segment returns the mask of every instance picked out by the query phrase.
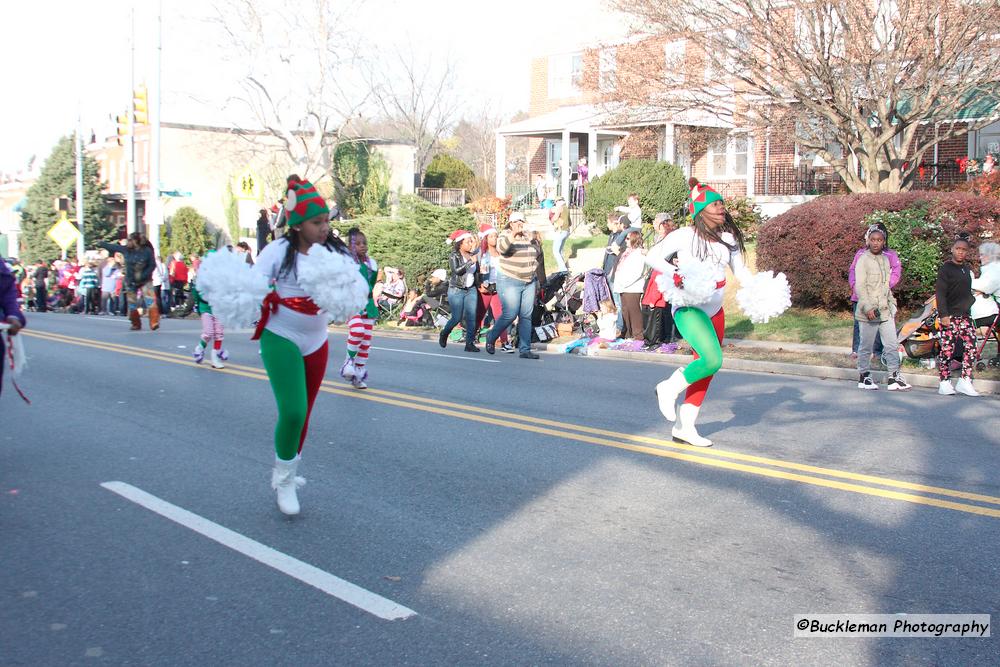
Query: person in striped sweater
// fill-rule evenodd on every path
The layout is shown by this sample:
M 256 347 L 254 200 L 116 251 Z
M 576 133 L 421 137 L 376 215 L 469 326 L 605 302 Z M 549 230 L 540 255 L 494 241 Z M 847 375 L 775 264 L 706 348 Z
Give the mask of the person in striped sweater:
M 497 281 L 497 291 L 501 299 L 502 313 L 486 336 L 486 352 L 494 355 L 496 341 L 512 322 L 517 319 L 519 357 L 525 359 L 539 359 L 538 355 L 531 351 L 532 317 L 538 285 L 536 271 L 540 257 L 540 248 L 531 242 L 530 236 L 525 232 L 525 220 L 522 213 L 516 212 L 510 216 L 508 229 L 498 236 L 497 251 L 499 255 L 499 271 Z

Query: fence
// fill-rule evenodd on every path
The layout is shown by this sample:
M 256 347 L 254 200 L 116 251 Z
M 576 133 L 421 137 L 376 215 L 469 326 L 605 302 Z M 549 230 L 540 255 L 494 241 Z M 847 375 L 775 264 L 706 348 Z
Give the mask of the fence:
M 444 207 L 455 207 L 464 206 L 466 202 L 466 189 L 425 188 L 421 187 L 416 189 L 416 195 L 431 203 Z
M 833 193 L 840 189 L 842 180 L 837 174 L 827 171 L 818 171 L 806 165 L 795 166 L 787 165 L 756 165 L 754 176 L 755 191 L 760 195 L 785 196 L 829 194 Z

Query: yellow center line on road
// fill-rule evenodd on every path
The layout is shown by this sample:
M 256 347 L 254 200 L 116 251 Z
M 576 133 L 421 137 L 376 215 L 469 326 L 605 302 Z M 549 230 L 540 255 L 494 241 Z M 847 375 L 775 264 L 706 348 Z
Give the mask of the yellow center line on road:
M 773 468 L 783 468 L 872 483 L 880 485 L 1000 505 L 1000 498 L 938 487 L 927 486 L 882 477 L 872 476 L 719 450 L 706 450 L 664 440 L 627 434 L 432 399 L 382 390 L 369 389 L 364 391 L 343 388 L 325 380 L 320 390 L 327 393 L 544 435 L 720 468 L 851 492 L 1000 518 L 1000 509 L 974 505 L 790 472 Z M 187 355 L 138 349 L 122 345 L 44 332 L 26 330 L 22 333 L 39 338 L 174 363 L 189 365 L 191 361 Z M 267 377 L 263 369 L 230 363 L 226 368 L 214 371 L 266 381 Z M 768 468 L 734 461 L 739 459 L 772 467 Z M 656 445 L 631 444 L 621 440 Z

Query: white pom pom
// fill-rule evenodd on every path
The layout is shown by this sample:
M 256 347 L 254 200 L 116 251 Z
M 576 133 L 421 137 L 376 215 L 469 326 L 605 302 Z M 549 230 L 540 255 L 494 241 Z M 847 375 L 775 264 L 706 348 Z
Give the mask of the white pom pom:
M 226 326 L 237 328 L 249 326 L 260 317 L 261 304 L 269 289 L 267 278 L 253 271 L 242 255 L 224 249 L 207 255 L 202 261 L 197 274 L 197 286 L 199 291 L 212 308 L 212 314 Z
M 329 250 L 323 245 L 313 244 L 308 254 L 299 256 L 296 270 L 299 284 L 308 293 L 315 304 L 325 311 L 330 320 L 336 322 L 345 322 L 351 317 L 361 312 L 368 303 L 370 288 L 368 283 L 361 274 L 357 263 L 350 257 L 339 252 Z
M 286 200 L 284 204 L 285 211 L 293 211 L 297 204 L 297 196 L 294 189 L 289 189 L 286 194 Z
M 714 267 L 707 263 L 696 260 L 688 260 L 681 263 L 676 272 L 681 276 L 683 286 L 679 287 L 674 283 L 674 274 L 670 272 L 657 276 L 657 283 L 666 300 L 672 305 L 677 307 L 702 305 L 710 301 L 717 289 L 717 285 L 720 279 Z
M 749 316 L 753 323 L 767 323 L 770 318 L 779 316 L 791 306 L 791 292 L 786 276 L 782 273 L 774 275 L 772 271 L 765 271 L 756 274 L 744 282 L 736 294 L 737 302 L 745 314 Z

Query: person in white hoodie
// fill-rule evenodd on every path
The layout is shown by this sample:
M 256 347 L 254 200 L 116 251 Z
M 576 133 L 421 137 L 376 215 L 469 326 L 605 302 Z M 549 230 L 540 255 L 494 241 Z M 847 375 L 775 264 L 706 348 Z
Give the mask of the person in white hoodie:
M 628 339 L 643 339 L 643 322 L 640 302 L 645 286 L 645 251 L 641 234 L 636 231 L 630 231 L 626 237 L 625 248 L 620 257 L 615 270 L 613 291 L 620 295 L 624 325 L 623 338 Z

